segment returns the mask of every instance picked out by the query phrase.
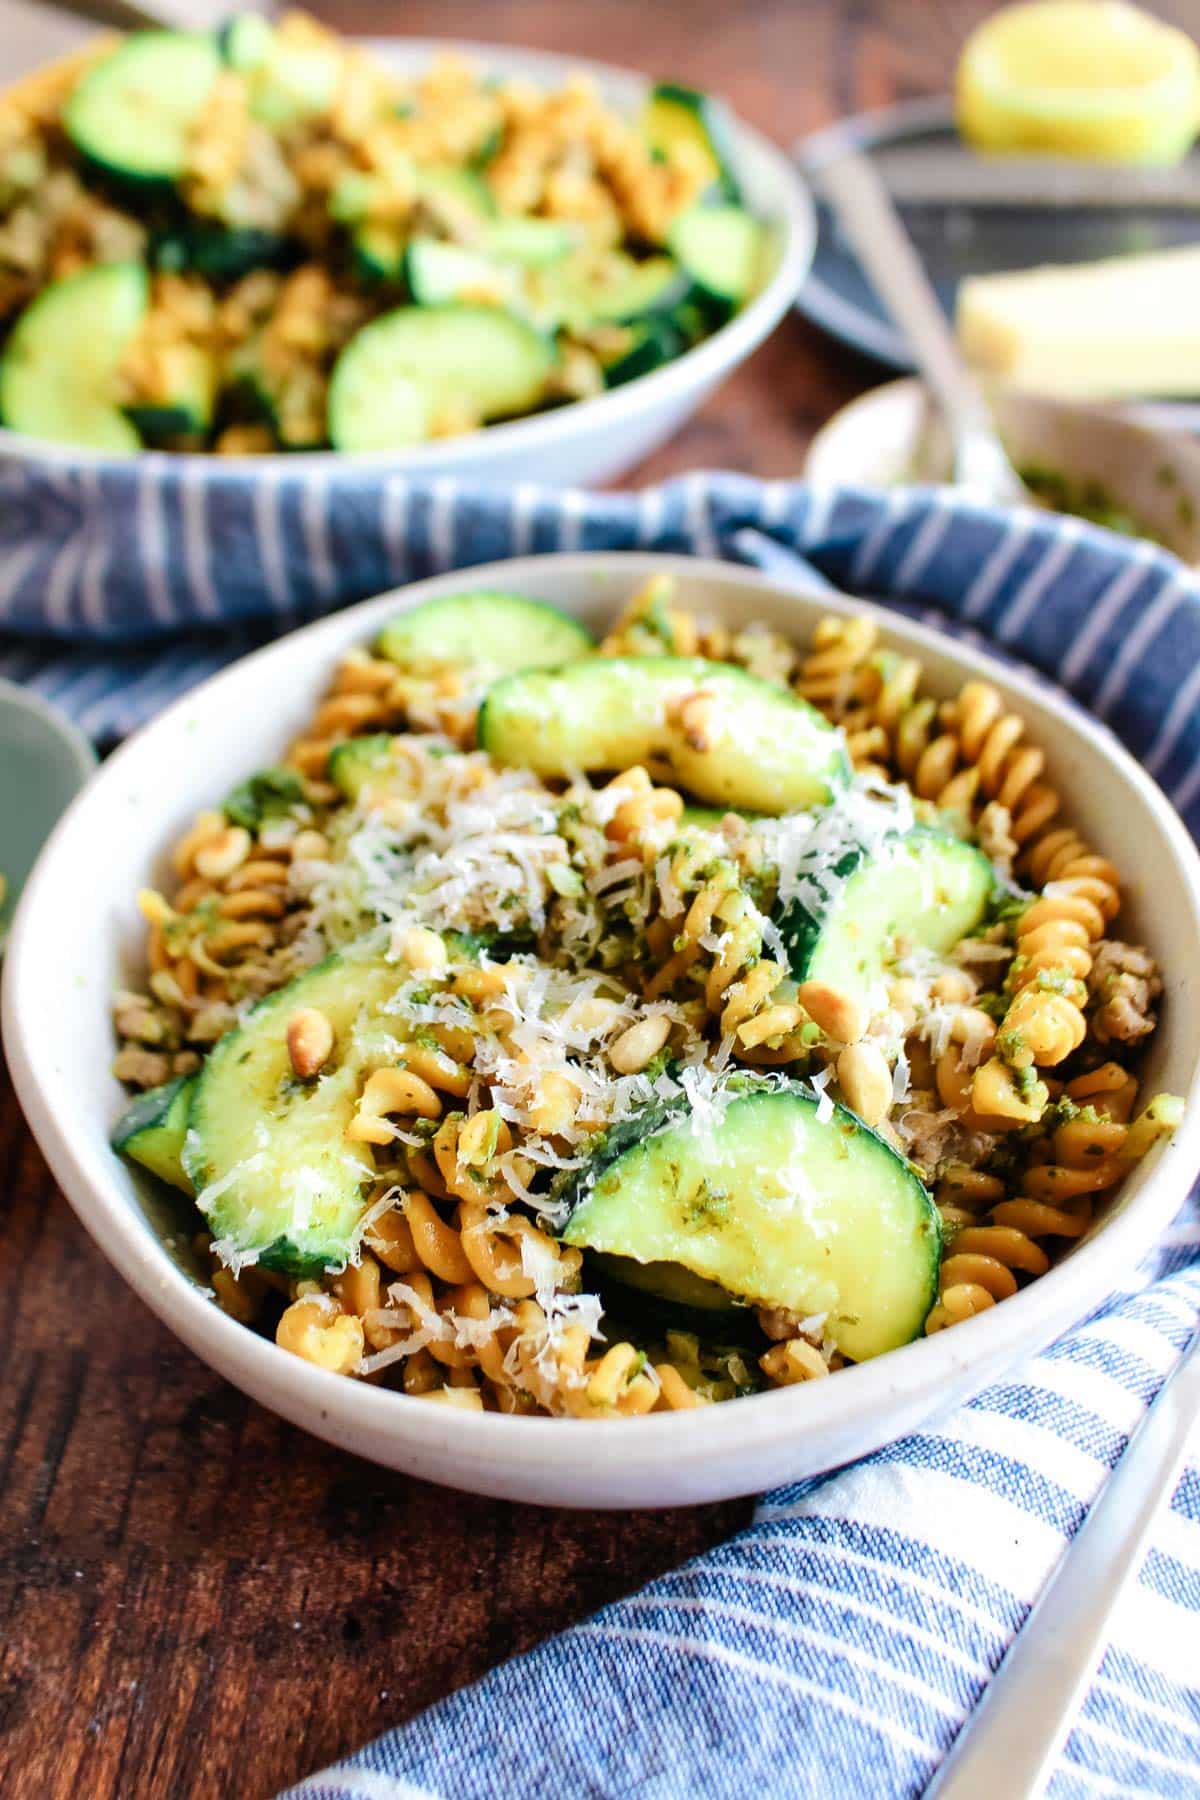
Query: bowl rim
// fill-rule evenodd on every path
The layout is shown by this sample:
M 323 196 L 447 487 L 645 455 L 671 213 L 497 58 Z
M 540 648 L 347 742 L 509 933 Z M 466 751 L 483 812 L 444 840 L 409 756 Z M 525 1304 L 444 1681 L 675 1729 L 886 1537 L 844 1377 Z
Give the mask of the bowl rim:
M 566 553 L 510 559 L 415 582 L 342 610 L 252 652 L 191 690 L 121 746 L 61 819 L 29 878 L 14 921 L 3 981 L 3 1037 L 18 1100 L 56 1178 L 97 1246 L 150 1309 L 207 1364 L 277 1412 L 338 1443 L 352 1431 L 359 1454 L 371 1456 L 370 1444 L 400 1441 L 434 1457 L 448 1450 L 480 1479 L 535 1461 L 540 1476 L 560 1491 L 600 1426 L 621 1428 L 625 1470 L 649 1473 L 669 1455 L 673 1469 L 690 1469 L 717 1458 L 722 1465 L 775 1446 L 792 1432 L 835 1436 L 838 1427 L 903 1407 L 976 1366 L 988 1371 L 1038 1348 L 1104 1299 L 1175 1214 L 1200 1169 L 1200 1059 L 1191 1075 L 1182 1124 L 1170 1143 L 1158 1146 L 1146 1191 L 1061 1263 L 1013 1297 L 959 1327 L 840 1371 L 836 1381 L 766 1391 L 686 1417 L 667 1412 L 609 1421 L 458 1412 L 412 1404 L 405 1394 L 320 1371 L 225 1315 L 171 1260 L 119 1188 L 124 1172 L 114 1156 L 110 1180 L 94 1183 L 56 1106 L 54 1061 L 29 1042 L 25 1025 L 38 994 L 37 932 L 42 899 L 55 886 L 83 809 L 101 808 L 126 765 L 153 753 L 155 738 L 238 678 L 246 665 L 285 664 L 295 642 L 329 641 L 331 658 L 397 609 L 463 586 L 519 586 L 522 571 L 553 566 L 570 575 L 627 567 L 632 583 L 654 572 L 704 576 L 753 594 L 799 599 L 841 616 L 867 612 L 902 646 L 954 661 L 957 673 L 987 678 L 1022 702 L 1045 709 L 1138 792 L 1184 880 L 1193 929 L 1200 940 L 1200 855 L 1167 798 L 1111 733 L 1055 688 L 969 644 L 872 603 L 709 558 L 615 551 Z M 867 1454 L 887 1433 L 849 1455 Z M 722 1492 L 746 1492 L 735 1481 Z
M 503 479 L 505 456 L 545 451 L 572 437 L 582 420 L 600 432 L 714 382 L 746 359 L 778 324 L 796 300 L 811 265 L 817 237 L 816 208 L 807 182 L 788 152 L 725 105 L 737 154 L 746 148 L 768 168 L 776 193 L 768 222 L 781 229 L 778 263 L 771 277 L 749 305 L 710 336 L 660 368 L 597 395 L 466 434 L 398 450 L 358 451 L 318 450 L 218 456 L 208 452 L 139 451 L 124 455 L 32 437 L 0 425 L 0 456 L 57 469 L 67 465 L 104 470 L 178 470 L 185 480 L 202 470 L 214 480 L 239 480 L 256 471 L 275 477 L 290 470 L 300 475 L 328 474 L 340 469 L 411 476 L 450 474 L 469 456 L 475 479 L 491 478 L 483 463 L 499 464 L 494 474 Z M 655 77 L 616 64 L 560 53 L 466 39 L 427 37 L 349 37 L 349 41 L 401 67 L 450 52 L 553 80 L 576 70 L 592 76 L 600 83 L 649 90 Z

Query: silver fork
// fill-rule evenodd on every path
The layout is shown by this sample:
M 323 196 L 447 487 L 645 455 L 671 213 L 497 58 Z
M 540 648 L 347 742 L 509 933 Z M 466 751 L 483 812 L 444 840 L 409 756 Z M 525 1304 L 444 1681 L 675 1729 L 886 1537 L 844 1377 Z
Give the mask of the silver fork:
M 1122 1457 L 926 1792 L 924 1800 L 979 1800 L 1000 1792 L 1009 1800 L 1036 1800 L 1043 1792 L 1107 1645 L 1111 1616 L 1142 1564 L 1156 1517 L 1177 1486 L 1200 1409 L 1200 1331 L 1196 1329 L 1182 1357 L 1130 1439 Z

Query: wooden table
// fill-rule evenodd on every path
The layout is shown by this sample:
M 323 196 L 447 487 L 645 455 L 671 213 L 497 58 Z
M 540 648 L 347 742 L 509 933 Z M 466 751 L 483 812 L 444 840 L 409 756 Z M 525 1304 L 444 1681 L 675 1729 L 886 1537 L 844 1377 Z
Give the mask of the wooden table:
M 178 1800 L 205 1795 L 260 1800 L 727 1534 L 748 1516 L 748 1503 L 631 1516 L 541 1511 L 456 1495 L 372 1467 L 285 1426 L 206 1370 L 143 1308 L 84 1235 L 49 1176 L 0 1070 L 0 1788 L 7 1800 Z M 356 0 L 313 8 L 347 31 L 474 37 L 587 54 L 723 91 L 745 117 L 783 142 L 844 112 L 946 87 L 961 36 L 989 8 L 979 0 L 605 0 Z M 878 373 L 792 316 L 677 440 L 637 473 L 639 483 L 706 465 L 781 477 L 797 473 L 813 429 Z M 1194 0 L 1170 10 L 1196 28 Z

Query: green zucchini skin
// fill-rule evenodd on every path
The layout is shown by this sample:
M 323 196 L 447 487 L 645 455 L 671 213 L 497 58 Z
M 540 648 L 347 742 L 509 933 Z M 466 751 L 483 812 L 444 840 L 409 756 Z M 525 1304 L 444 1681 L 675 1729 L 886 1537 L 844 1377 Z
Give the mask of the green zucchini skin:
M 368 1153 L 345 1138 L 359 1095 L 361 1035 L 377 1027 L 379 1009 L 395 990 L 402 974 L 378 956 L 343 954 L 335 953 L 262 1000 L 214 1046 L 197 1078 L 182 1160 L 214 1236 L 263 1267 L 303 1276 L 346 1263 L 374 1169 Z M 286 1039 L 288 1020 L 301 1007 L 316 1007 L 334 1027 L 335 1048 L 326 1066 L 313 1081 L 301 1081 L 292 1070 Z M 211 1204 L 205 1204 L 205 1189 L 215 1189 Z
M 817 712 L 786 690 L 732 667 L 699 658 L 659 657 L 607 657 L 514 674 L 496 683 L 485 696 L 477 724 L 480 745 L 502 763 L 530 769 L 545 778 L 563 778 L 575 770 L 619 770 L 652 760 L 669 765 L 674 782 L 701 802 L 734 809 L 780 814 L 829 803 L 846 784 L 850 772 L 840 737 Z M 679 704 L 700 692 L 715 698 L 707 733 L 698 741 L 679 720 Z
M 300 260 L 301 250 L 294 240 L 280 233 L 258 228 L 224 226 L 215 222 L 190 220 L 181 225 L 174 225 L 158 234 L 151 244 L 149 256 L 152 267 L 167 272 L 195 272 L 217 282 L 233 280 L 259 269 L 288 270 Z
M 384 627 L 377 642 L 378 653 L 409 673 L 434 675 L 449 668 L 458 668 L 489 681 L 526 668 L 550 666 L 591 653 L 595 641 L 582 625 L 550 603 L 509 592 L 481 590 L 431 599 L 397 616 Z
M 883 1139 L 840 1105 L 824 1120 L 815 1094 L 795 1083 L 759 1084 L 734 1080 L 709 1124 L 698 1123 L 679 1101 L 652 1109 L 612 1130 L 562 1195 L 570 1211 L 561 1236 L 576 1247 L 653 1264 L 674 1263 L 750 1304 L 780 1307 L 801 1315 L 826 1315 L 825 1331 L 846 1358 L 864 1361 L 918 1337 L 936 1297 L 941 1253 L 940 1219 L 931 1197 L 912 1169 Z
M 995 894 L 995 872 L 981 850 L 961 839 L 931 827 L 919 826 L 892 839 L 881 851 L 868 852 L 860 846 L 849 848 L 833 867 L 824 902 L 808 907 L 796 901 L 781 910 L 777 922 L 787 949 L 791 972 L 797 981 L 818 980 L 867 1005 L 894 956 L 893 944 L 899 936 L 914 947 L 945 954 L 980 925 Z
M 662 1337 L 669 1332 L 688 1332 L 705 1342 L 744 1345 L 761 1341 L 754 1309 L 674 1264 L 639 1264 L 631 1259 L 601 1254 L 586 1257 L 585 1284 L 594 1280 L 602 1299 L 610 1342 L 615 1332 L 628 1332 L 638 1341 Z
M 138 1096 L 122 1115 L 113 1129 L 110 1142 L 116 1152 L 137 1162 L 162 1180 L 190 1195 L 194 1189 L 183 1167 L 182 1156 L 196 1076 L 177 1078 Z
M 628 348 L 605 368 L 606 386 L 612 388 L 653 372 L 678 358 L 688 347 L 688 340 L 670 318 L 645 320 L 633 328 L 632 340 Z

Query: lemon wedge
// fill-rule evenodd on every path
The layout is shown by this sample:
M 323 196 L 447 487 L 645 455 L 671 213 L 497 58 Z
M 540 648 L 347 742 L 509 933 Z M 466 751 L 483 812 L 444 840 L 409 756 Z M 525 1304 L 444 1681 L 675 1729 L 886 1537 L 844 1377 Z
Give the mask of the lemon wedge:
M 958 67 L 956 105 L 959 130 L 973 146 L 988 152 L 1030 152 L 1126 163 L 1168 164 L 1184 156 L 1200 127 L 1200 52 L 1190 37 L 1124 0 L 1031 0 L 1000 9 L 975 30 L 964 47 Z

